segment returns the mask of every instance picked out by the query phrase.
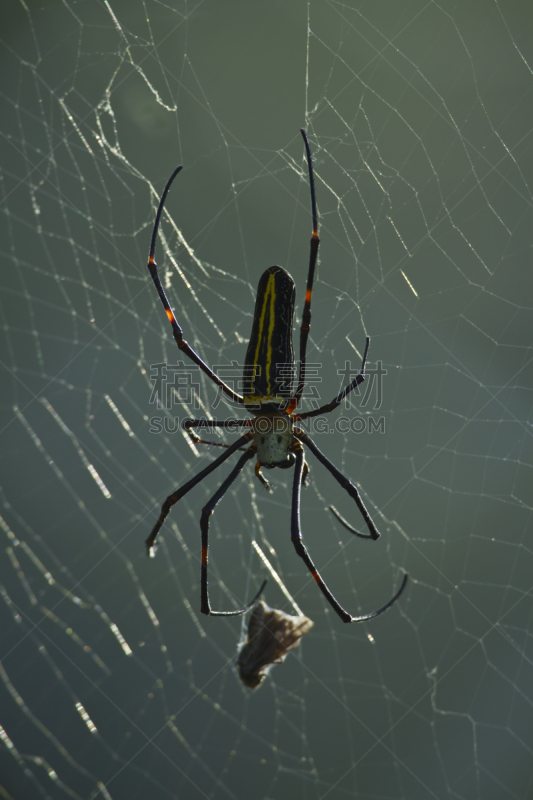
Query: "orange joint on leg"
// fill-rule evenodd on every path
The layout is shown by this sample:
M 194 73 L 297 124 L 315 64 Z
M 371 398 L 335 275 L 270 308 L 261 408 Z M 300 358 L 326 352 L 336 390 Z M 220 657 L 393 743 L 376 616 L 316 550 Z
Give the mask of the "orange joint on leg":
M 165 309 L 167 315 L 170 322 L 172 323 L 174 320 L 174 316 L 171 310 L 169 309 Z
M 316 570 L 312 570 L 311 573 L 312 576 L 315 581 L 315 582 L 319 583 L 320 581 L 320 579 L 317 571 Z
M 307 303 L 311 303 L 312 289 L 308 289 L 306 292 L 305 301 Z
M 208 556 L 208 551 L 207 547 L 202 547 L 202 564 L 205 565 L 207 564 Z

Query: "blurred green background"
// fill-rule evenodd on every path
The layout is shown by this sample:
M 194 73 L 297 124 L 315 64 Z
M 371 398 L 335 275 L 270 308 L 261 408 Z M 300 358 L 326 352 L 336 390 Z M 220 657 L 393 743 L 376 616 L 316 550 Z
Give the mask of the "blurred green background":
M 50 2 L 5 4 L 2 50 L 2 473 L 0 784 L 6 798 L 147 798 L 521 798 L 533 797 L 531 599 L 531 307 L 533 12 L 526 2 L 317 2 Z M 331 503 L 357 527 L 361 522 L 344 492 L 310 455 L 311 484 L 303 493 L 302 526 L 312 556 L 335 595 L 353 613 L 369 612 L 391 597 L 404 569 L 411 576 L 407 592 L 391 611 L 370 623 L 345 627 L 326 604 L 290 545 L 290 471 L 271 474 L 277 490 L 269 497 L 248 470 L 216 511 L 211 530 L 211 595 L 216 608 L 238 607 L 268 576 L 267 603 L 290 612 L 292 607 L 251 544 L 255 541 L 315 627 L 255 693 L 240 685 L 233 664 L 245 621 L 199 615 L 200 512 L 230 469 L 224 465 L 172 510 L 155 560 L 145 558 L 144 542 L 164 497 L 220 452 L 194 451 L 182 434 L 150 434 L 150 365 L 179 358 L 145 264 L 158 196 L 175 165 L 185 165 L 169 196 L 156 259 L 186 337 L 209 364 L 243 363 L 258 278 L 272 263 L 286 267 L 296 280 L 299 317 L 307 272 L 311 218 L 300 127 L 308 129 L 315 162 L 321 241 L 308 359 L 322 366 L 321 399 L 335 396 L 346 360 L 359 364 L 367 334 L 372 338 L 369 360 L 386 368 L 381 409 L 354 404 L 343 415 L 384 418 L 385 433 L 315 436 L 320 447 L 358 485 L 382 535 L 376 544 L 351 538 L 326 511 Z M 203 381 L 202 399 L 208 412 L 217 393 Z

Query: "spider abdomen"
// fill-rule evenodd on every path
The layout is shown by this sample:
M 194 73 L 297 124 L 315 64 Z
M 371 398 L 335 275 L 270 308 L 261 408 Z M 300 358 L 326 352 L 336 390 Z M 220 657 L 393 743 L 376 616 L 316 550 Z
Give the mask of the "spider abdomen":
M 295 298 L 295 284 L 289 273 L 279 266 L 273 266 L 265 270 L 259 281 L 251 334 L 245 360 L 243 385 L 244 405 L 251 414 L 275 413 L 287 409 L 292 396 L 295 368 L 292 335 Z

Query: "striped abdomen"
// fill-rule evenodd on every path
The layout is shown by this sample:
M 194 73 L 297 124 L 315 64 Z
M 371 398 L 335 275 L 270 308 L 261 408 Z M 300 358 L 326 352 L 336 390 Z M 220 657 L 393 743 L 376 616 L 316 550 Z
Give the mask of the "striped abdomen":
M 275 413 L 285 409 L 288 405 L 292 395 L 295 366 L 292 339 L 292 333 L 295 297 L 295 287 L 293 279 L 285 270 L 278 266 L 272 266 L 264 272 L 259 282 L 251 334 L 245 360 L 243 393 L 245 407 L 252 413 Z

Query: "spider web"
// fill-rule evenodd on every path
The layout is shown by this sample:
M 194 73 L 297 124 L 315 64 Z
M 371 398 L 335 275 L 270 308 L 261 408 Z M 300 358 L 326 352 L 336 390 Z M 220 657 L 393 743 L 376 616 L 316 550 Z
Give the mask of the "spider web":
M 3 377 L 0 648 L 0 788 L 6 798 L 462 798 L 533 798 L 531 448 L 532 10 L 518 2 L 288 3 L 68 1 L 6 5 L 2 45 L 2 277 Z M 320 448 L 358 485 L 382 536 L 378 542 L 362 542 L 344 531 L 326 510 L 332 504 L 357 527 L 361 523 L 346 495 L 310 454 L 311 484 L 303 493 L 302 527 L 311 555 L 338 600 L 353 613 L 371 611 L 392 596 L 404 570 L 411 576 L 407 591 L 389 613 L 369 623 L 345 627 L 325 602 L 290 544 L 290 473 L 274 472 L 275 494 L 267 495 L 248 468 L 217 509 L 211 524 L 210 587 L 214 608 L 238 608 L 268 576 L 266 602 L 291 614 L 297 605 L 315 624 L 298 648 L 252 693 L 236 677 L 235 658 L 246 620 L 199 615 L 200 510 L 230 470 L 225 464 L 172 510 L 155 559 L 146 559 L 143 545 L 164 496 L 219 455 L 170 429 L 151 434 L 151 420 L 190 416 L 190 405 L 180 400 L 170 412 L 150 403 L 152 365 L 180 361 L 167 322 L 146 270 L 146 256 L 158 195 L 175 164 L 185 165 L 169 197 L 156 258 L 185 336 L 211 366 L 243 361 L 258 277 L 270 264 L 283 264 L 296 280 L 299 321 L 307 270 L 311 215 L 300 127 L 308 130 L 314 157 L 322 240 L 308 359 L 321 365 L 320 397 L 327 402 L 337 393 L 346 361 L 359 365 L 366 335 L 371 336 L 370 365 L 386 368 L 380 409 L 354 401 L 338 414 L 363 421 L 363 431 L 316 436 Z M 212 384 L 200 377 L 198 416 L 239 414 L 218 401 Z M 368 431 L 369 418 L 383 419 L 384 431 Z

